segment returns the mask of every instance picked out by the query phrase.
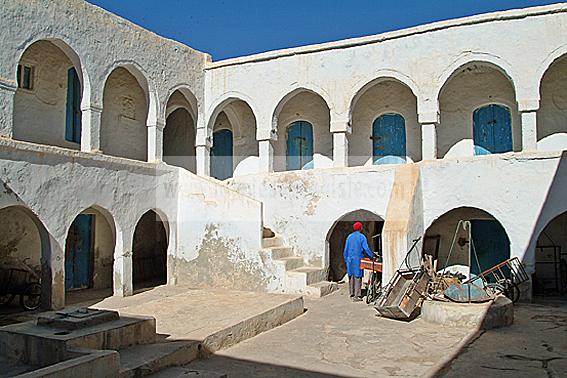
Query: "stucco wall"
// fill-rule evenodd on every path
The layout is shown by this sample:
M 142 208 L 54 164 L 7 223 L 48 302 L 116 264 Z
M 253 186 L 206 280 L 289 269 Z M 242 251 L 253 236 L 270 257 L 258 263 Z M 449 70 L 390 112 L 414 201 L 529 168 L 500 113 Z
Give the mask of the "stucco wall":
M 541 90 L 541 106 L 537 114 L 538 132 L 537 136 L 538 140 L 538 150 L 547 151 L 559 150 L 567 148 L 567 59 L 563 59 L 553 64 L 542 79 Z
M 41 242 L 39 232 L 36 226 L 27 213 L 18 207 L 9 207 L 4 209 L 0 210 L 0 263 L 5 263 L 10 265 L 24 262 L 24 259 L 29 258 L 26 263 L 33 269 L 41 269 Z

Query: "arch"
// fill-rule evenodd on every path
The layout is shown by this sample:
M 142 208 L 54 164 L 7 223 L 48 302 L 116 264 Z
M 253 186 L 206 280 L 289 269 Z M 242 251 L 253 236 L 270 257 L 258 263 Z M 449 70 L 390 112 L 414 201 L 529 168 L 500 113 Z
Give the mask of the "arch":
M 137 221 L 132 241 L 132 279 L 134 290 L 138 289 L 165 284 L 167 281 L 167 254 L 169 243 L 169 226 L 165 217 L 163 217 L 163 213 L 156 209 L 152 209 L 145 212 Z
M 558 47 L 545 57 L 538 67 L 536 71 L 535 77 L 537 88 L 537 94 L 541 94 L 541 84 L 544 77 L 553 64 L 567 55 L 567 44 Z
M 207 111 L 208 117 L 206 121 L 207 129 L 212 132 L 214 125 L 215 120 L 218 116 L 227 106 L 236 101 L 241 101 L 245 103 L 250 109 L 253 115 L 255 120 L 258 118 L 259 113 L 254 104 L 251 98 L 247 95 L 243 93 L 236 91 L 230 91 L 217 98 L 209 107 Z
M 121 235 L 117 230 L 117 226 L 111 214 L 104 208 L 93 204 L 79 213 L 68 227 L 65 249 L 65 287 L 67 292 L 80 289 L 108 289 L 110 295 L 113 285 L 113 269 L 115 252 L 117 248 L 117 234 Z
M 274 108 L 274 110 L 272 113 L 272 130 L 277 131 L 278 129 L 278 119 L 279 115 L 286 104 L 294 97 L 303 92 L 308 92 L 313 94 L 321 98 L 324 102 L 327 108 L 330 112 L 332 102 L 329 95 L 323 89 L 318 87 L 311 84 L 305 84 L 301 85 L 295 85 L 293 89 L 282 96 Z
M 406 162 L 406 133 L 405 120 L 403 116 L 397 113 L 384 113 L 374 120 L 372 128 L 373 150 L 373 164 L 377 165 L 384 164 L 397 164 Z
M 176 90 L 170 95 L 165 107 L 165 126 L 163 132 L 163 161 L 168 164 L 184 168 L 196 174 L 196 134 L 197 130 L 196 117 L 196 101 L 192 104 L 182 90 Z
M 302 121 L 310 123 L 313 129 L 313 168 L 323 168 L 332 167 L 333 151 L 333 142 L 332 135 L 330 131 L 330 110 L 328 100 L 315 91 L 304 87 L 300 87 L 295 89 L 283 96 L 276 107 L 273 114 L 273 131 L 276 132 L 277 138 L 274 144 L 274 171 L 285 171 L 287 164 L 286 152 L 287 144 L 287 127 L 291 124 L 298 121 Z
M 534 295 L 545 296 L 567 296 L 567 253 L 567 232 L 567 212 L 563 212 L 547 222 L 539 234 L 536 242 L 534 266 L 535 270 L 532 280 L 533 290 Z
M 313 128 L 312 124 L 306 121 L 296 121 L 287 126 L 286 133 L 286 170 L 296 170 L 313 169 Z
M 496 104 L 506 106 L 510 111 L 510 121 L 512 132 L 512 151 L 520 151 L 522 147 L 522 138 L 521 121 L 516 98 L 516 91 L 511 76 L 502 68 L 489 61 L 472 60 L 467 63 L 459 65 L 456 71 L 449 72 L 445 82 L 438 94 L 438 100 L 440 112 L 440 123 L 437 129 L 437 136 L 438 158 L 453 157 L 473 156 L 475 152 L 473 129 L 474 111 L 486 105 Z
M 496 153 L 503 153 L 512 151 L 513 147 L 512 142 L 512 137 L 511 114 L 510 110 L 506 105 L 492 104 L 479 107 L 473 111 L 473 136 L 475 151 L 475 155 L 484 155 Z
M 539 90 L 539 108 L 537 112 L 537 151 L 558 151 L 567 149 L 567 89 L 565 89 L 567 84 L 567 52 L 566 54 L 557 57 L 550 63 L 538 82 Z
M 194 120 L 196 128 L 199 112 L 199 103 L 196 97 L 190 89 L 189 85 L 185 84 L 178 84 L 170 89 L 167 94 L 166 99 L 163 106 L 163 112 L 162 116 L 164 120 L 174 111 L 183 106 L 175 104 L 171 105 L 170 102 L 173 95 L 177 92 L 181 94 L 189 105 L 189 109 L 187 109 L 190 113 Z
M 100 137 L 101 149 L 106 154 L 143 161 L 147 160 L 148 125 L 157 124 L 157 108 L 156 95 L 140 66 L 133 62 L 116 62 L 105 77 L 103 93 L 103 107 L 101 119 L 101 133 Z
M 478 273 L 485 270 L 510 257 L 511 251 L 510 239 L 502 223 L 490 213 L 480 208 L 463 206 L 451 209 L 439 216 L 430 223 L 425 231 L 422 252 L 431 255 L 438 261 L 437 266 L 440 270 L 447 264 L 468 266 L 468 233 L 461 228 L 455 239 L 456 226 L 461 219 L 471 221 L 473 242 L 478 258 L 478 264 L 473 263 L 477 260 L 471 255 L 472 271 Z M 453 240 L 457 240 L 450 257 L 450 261 L 447 261 Z
M 46 283 L 52 282 L 52 276 L 50 260 L 52 253 L 52 238 L 43 223 L 33 211 L 23 205 L 12 205 L 0 208 L 0 261 L 3 272 L 11 268 L 31 270 L 30 280 L 40 280 L 45 283 L 41 289 L 41 300 L 43 308 L 48 309 L 52 307 L 52 287 Z
M 359 221 L 363 223 L 363 233 L 367 238 L 370 249 L 379 252 L 381 251 L 381 237 L 377 236 L 381 234 L 384 223 L 384 219 L 377 214 L 369 210 L 363 209 L 357 209 L 344 214 L 334 221 L 327 233 L 325 239 L 326 249 L 325 260 L 328 271 L 328 281 L 339 281 L 346 275 L 346 265 L 344 261 L 343 251 L 347 236 L 352 232 L 352 227 L 355 222 Z
M 353 88 L 348 110 L 348 116 L 349 124 L 352 124 L 352 114 L 358 100 L 371 88 L 377 84 L 387 81 L 393 81 L 401 84 L 410 89 L 413 95 L 417 98 L 421 95 L 421 91 L 413 79 L 406 75 L 395 70 L 384 69 L 378 71 L 372 75 L 373 79 L 366 79 L 359 80 Z
M 18 83 L 14 99 L 13 122 L 13 139 L 74 149 L 80 149 L 80 135 L 71 136 L 70 129 L 80 134 L 81 124 L 81 105 L 90 100 L 90 81 L 85 68 L 75 50 L 63 39 L 49 37 L 30 41 L 20 55 L 17 64 L 14 68 L 14 74 Z M 74 75 L 70 74 L 72 68 L 76 74 L 76 83 Z

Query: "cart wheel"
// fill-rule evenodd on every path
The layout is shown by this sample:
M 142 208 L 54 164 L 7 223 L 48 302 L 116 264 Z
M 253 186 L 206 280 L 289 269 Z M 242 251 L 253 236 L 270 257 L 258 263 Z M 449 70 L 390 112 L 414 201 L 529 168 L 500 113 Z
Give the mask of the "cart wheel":
M 506 290 L 504 286 L 499 283 L 487 283 L 486 286 L 487 289 L 491 290 L 493 295 L 504 294 L 506 297 Z
M 15 294 L 3 294 L 5 295 L 0 295 L 0 306 L 9 305 L 13 300 L 15 296 Z
M 516 284 L 512 283 L 509 283 L 506 288 L 505 292 L 504 293 L 513 303 L 517 303 L 520 298 L 521 293 L 519 288 Z
M 41 284 L 37 283 L 30 283 L 26 289 L 26 293 L 20 296 L 20 304 L 24 309 L 32 311 L 38 309 L 41 303 Z

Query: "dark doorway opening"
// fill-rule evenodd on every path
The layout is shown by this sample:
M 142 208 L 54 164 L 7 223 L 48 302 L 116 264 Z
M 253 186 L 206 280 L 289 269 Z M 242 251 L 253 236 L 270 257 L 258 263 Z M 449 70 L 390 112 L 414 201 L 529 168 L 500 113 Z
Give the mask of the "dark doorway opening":
M 138 289 L 152 287 L 165 284 L 167 280 L 167 252 L 168 242 L 166 229 L 164 223 L 156 212 L 150 210 L 143 215 L 139 221 L 134 232 L 133 249 L 133 286 L 135 290 Z

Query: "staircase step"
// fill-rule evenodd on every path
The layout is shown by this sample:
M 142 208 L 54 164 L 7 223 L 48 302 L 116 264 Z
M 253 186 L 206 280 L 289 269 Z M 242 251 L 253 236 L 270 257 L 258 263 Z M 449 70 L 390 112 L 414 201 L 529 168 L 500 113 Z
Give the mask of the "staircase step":
M 262 246 L 263 248 L 267 248 L 278 247 L 283 246 L 283 240 L 281 237 L 275 236 L 273 237 L 267 238 L 263 238 L 262 241 Z
M 119 350 L 120 356 L 120 377 L 124 378 L 144 376 L 154 373 L 167 367 L 185 365 L 198 358 L 199 352 L 198 347 L 200 342 L 194 341 L 173 341 L 171 342 L 157 343 L 153 344 L 139 345 Z
M 287 247 L 279 246 L 281 247 L 276 247 L 268 248 L 268 251 L 269 249 L 273 260 L 280 259 L 287 257 L 292 257 L 293 255 L 293 248 L 291 247 Z
M 291 270 L 286 273 L 286 285 L 288 289 L 292 290 L 292 292 L 303 292 L 306 286 L 315 283 L 323 281 L 325 278 L 325 270 L 321 268 L 315 267 L 302 267 L 297 269 Z
M 298 256 L 289 256 L 291 257 L 286 257 L 279 259 L 275 259 L 272 261 L 276 264 L 280 264 L 283 265 L 286 271 L 296 269 L 301 267 L 304 265 L 304 261 L 302 257 Z
M 225 373 L 221 373 L 214 371 L 208 370 L 196 369 L 188 367 L 171 367 L 173 368 L 168 368 L 150 376 L 152 378 L 185 378 L 189 377 L 210 378 L 226 378 L 229 376 Z
M 320 298 L 329 294 L 337 290 L 338 290 L 338 285 L 336 282 L 323 281 L 306 286 L 304 293 L 305 294 L 311 297 Z

